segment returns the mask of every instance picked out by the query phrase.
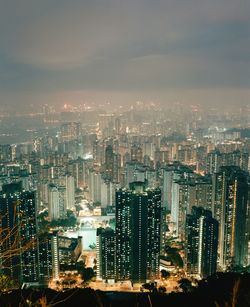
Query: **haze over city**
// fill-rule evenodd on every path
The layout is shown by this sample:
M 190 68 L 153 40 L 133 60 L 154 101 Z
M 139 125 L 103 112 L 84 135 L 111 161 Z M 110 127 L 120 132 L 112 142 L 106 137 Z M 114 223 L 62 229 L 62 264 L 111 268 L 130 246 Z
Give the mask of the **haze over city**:
M 86 102 L 122 104 L 132 103 L 138 100 L 153 101 L 164 105 L 176 102 L 188 104 L 207 104 L 223 106 L 249 103 L 250 61 L 250 20 L 249 16 L 250 6 L 249 1 L 243 0 L 198 1 L 194 0 L 119 1 L 113 0 L 98 1 L 32 0 L 0 0 L 0 106 L 7 108 L 15 107 L 21 110 L 47 103 L 60 106 L 65 103 L 78 104 Z

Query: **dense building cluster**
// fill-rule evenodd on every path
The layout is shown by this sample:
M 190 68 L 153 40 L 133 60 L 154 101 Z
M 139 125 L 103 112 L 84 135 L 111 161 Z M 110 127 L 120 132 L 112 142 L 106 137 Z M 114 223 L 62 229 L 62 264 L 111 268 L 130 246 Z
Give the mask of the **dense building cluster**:
M 43 284 L 60 277 L 61 272 L 74 271 L 79 261 L 85 261 L 90 255 L 95 258 L 93 266 L 98 278 L 107 281 L 131 281 L 135 283 L 158 280 L 162 267 L 167 270 L 174 264 L 168 252 L 171 244 L 178 247 L 180 256 L 183 261 L 185 274 L 198 277 L 206 277 L 218 271 L 231 271 L 237 266 L 245 267 L 250 264 L 250 242 L 249 197 L 250 193 L 249 161 L 250 139 L 247 132 L 248 117 L 239 125 L 239 119 L 234 113 L 228 120 L 228 115 L 208 113 L 195 109 L 188 110 L 179 108 L 167 110 L 138 103 L 127 111 L 110 113 L 98 110 L 70 111 L 57 114 L 54 109 L 46 108 L 46 112 L 37 115 L 48 129 L 43 135 L 34 136 L 25 142 L 0 145 L 0 254 L 1 272 L 17 280 L 19 284 Z M 94 234 L 89 240 L 89 232 Z

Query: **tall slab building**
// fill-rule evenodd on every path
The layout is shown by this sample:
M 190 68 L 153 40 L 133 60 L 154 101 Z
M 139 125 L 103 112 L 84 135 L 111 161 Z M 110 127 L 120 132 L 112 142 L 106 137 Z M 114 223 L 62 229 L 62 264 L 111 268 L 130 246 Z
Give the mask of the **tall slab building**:
M 246 265 L 247 259 L 247 223 L 248 189 L 249 189 L 248 182 L 248 173 L 235 166 L 226 166 L 220 168 L 220 171 L 214 175 L 213 182 L 213 209 L 214 217 L 219 221 L 219 246 L 218 250 L 219 254 L 219 265 L 221 269 L 225 270 L 235 265 Z
M 185 251 L 185 259 L 187 272 L 190 274 L 198 275 L 201 277 L 206 277 L 215 273 L 217 265 L 217 258 L 218 236 L 218 223 L 216 219 L 212 218 L 212 212 L 201 207 L 193 207 L 191 213 L 187 215 L 185 236 L 186 235 L 185 242 L 186 246 Z
M 116 192 L 116 280 L 131 280 L 134 282 L 144 282 L 147 280 L 154 280 L 158 277 L 159 273 L 160 236 L 161 206 L 161 193 L 160 189 L 147 189 L 144 183 L 140 182 L 130 184 L 130 189 L 121 189 Z
M 0 239 L 1 243 L 0 248 L 0 253 L 1 273 L 9 276 L 15 280 L 20 284 L 25 283 L 36 282 L 39 280 L 38 271 L 38 243 L 37 236 L 36 213 L 36 201 L 35 192 L 31 192 L 23 191 L 22 188 L 21 182 L 4 185 L 0 197 L 0 222 L 1 226 Z

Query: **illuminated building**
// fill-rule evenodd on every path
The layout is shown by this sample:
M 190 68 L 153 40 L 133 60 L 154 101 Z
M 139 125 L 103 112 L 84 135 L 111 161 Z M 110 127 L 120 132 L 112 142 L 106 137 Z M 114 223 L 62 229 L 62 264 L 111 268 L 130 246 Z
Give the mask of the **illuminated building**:
M 113 180 L 114 162 L 114 156 L 113 149 L 111 145 L 109 145 L 106 147 L 105 154 L 105 174 L 108 180 L 109 179 L 111 181 Z
M 78 158 L 78 159 L 70 161 L 69 162 L 67 165 L 67 173 L 71 174 L 74 179 L 75 183 L 75 187 L 80 188 L 82 188 L 86 186 L 87 185 L 86 164 L 84 160 L 80 158 Z
M 207 161 L 206 172 L 210 174 L 217 173 L 222 165 L 222 160 L 221 153 L 218 151 L 212 151 L 214 152 L 210 152 L 207 156 Z
M 59 250 L 58 235 L 57 231 L 54 231 L 50 236 L 49 240 L 50 240 L 51 247 L 52 263 L 52 276 L 54 279 L 58 279 L 59 277 L 60 268 L 59 257 Z
M 176 236 L 180 238 L 182 240 L 184 240 L 185 230 L 186 215 L 188 210 L 189 204 L 189 183 L 183 179 L 173 183 L 172 192 L 171 216 L 171 221 L 174 223 L 176 231 Z
M 137 182 L 131 184 L 129 190 L 118 190 L 116 193 L 116 276 L 118 280 L 131 280 L 134 282 L 144 282 L 147 280 L 153 280 L 157 278 L 159 273 L 160 236 L 161 204 L 161 191 L 158 189 L 146 189 L 145 183 Z
M 119 154 L 114 154 L 113 160 L 114 158 L 113 165 L 113 178 L 112 178 L 114 183 L 118 183 L 120 182 L 121 168 L 121 155 Z
M 75 204 L 75 184 L 74 177 L 69 175 L 66 175 L 65 178 L 66 197 L 66 209 L 70 209 L 74 208 Z
M 182 240 L 184 239 L 185 229 L 186 215 L 190 213 L 193 206 L 200 206 L 206 209 L 211 210 L 212 204 L 212 182 L 210 178 L 206 177 L 199 177 L 193 178 L 190 175 L 189 177 L 176 180 L 172 183 L 171 192 L 171 220 L 175 225 L 176 231 L 176 235 Z M 175 176 L 179 173 L 174 173 Z
M 36 282 L 39 280 L 38 269 L 38 248 L 37 233 L 36 210 L 36 199 L 35 192 L 31 192 L 23 191 L 22 188 L 21 182 L 4 185 L 0 197 L 0 218 L 1 228 L 0 239 L 1 243 L 0 250 L 1 273 L 4 274 L 19 282 L 19 284 Z
M 52 276 L 53 278 L 52 272 L 53 268 L 52 257 L 52 242 L 51 238 L 52 234 L 44 234 L 39 236 L 39 277 L 41 284 L 47 286 L 49 281 Z
M 126 187 L 129 187 L 130 184 L 134 182 L 144 182 L 146 178 L 146 170 L 144 166 L 142 164 L 135 161 L 131 161 L 131 162 L 126 163 L 125 168 L 125 183 Z
M 192 214 L 187 215 L 185 231 L 185 242 L 186 246 L 185 251 L 185 259 L 186 269 L 189 274 L 199 275 L 201 277 L 206 277 L 211 275 L 216 272 L 217 259 L 218 235 L 218 223 L 212 216 L 212 212 L 203 208 L 199 207 L 193 207 L 191 213 Z
M 13 153 L 12 149 L 12 145 L 6 144 L 2 145 L 0 145 L 0 161 L 4 162 L 8 162 L 13 160 L 12 157 L 13 159 L 12 151 Z
M 134 144 L 131 148 L 131 161 L 136 161 L 142 163 L 143 161 L 143 153 L 142 148 L 138 145 Z
M 101 182 L 102 180 L 101 173 L 93 171 L 91 171 L 89 175 L 89 191 L 90 201 L 91 199 L 94 203 L 98 202 L 101 202 Z
M 50 186 L 49 184 L 48 201 L 48 216 L 51 221 L 59 219 L 61 217 L 60 210 L 59 192 L 57 187 L 56 186 L 51 184 Z
M 67 141 L 71 141 L 79 138 L 81 134 L 81 124 L 78 122 L 67 122 L 69 123 L 64 123 L 61 127 L 61 137 L 63 142 Z
M 101 182 L 101 207 L 102 209 L 106 209 L 107 207 L 112 206 L 112 205 L 114 201 L 113 193 L 114 189 L 114 186 L 112 182 L 105 180 L 102 177 Z
M 219 229 L 219 264 L 222 269 L 225 270 L 233 265 L 245 265 L 247 256 L 247 250 L 246 221 L 248 197 L 248 174 L 240 169 L 239 167 L 233 166 L 228 166 L 226 167 L 221 167 L 220 172 L 214 175 L 213 186 L 214 190 L 213 195 L 213 206 L 214 216 L 218 221 L 220 226 Z
M 82 252 L 82 237 L 78 235 L 78 238 L 70 238 L 58 235 L 58 255 L 60 267 L 61 270 L 66 270 L 69 268 L 74 267 L 74 266 Z
M 98 228 L 97 231 L 97 244 L 96 242 L 97 248 L 97 277 L 102 279 L 104 280 L 108 280 L 115 279 L 115 270 L 116 272 L 115 263 L 115 235 L 114 231 L 110 228 Z
M 249 154 L 245 152 L 242 152 L 238 150 L 230 152 L 222 153 L 221 152 L 217 150 L 212 152 L 208 154 L 207 159 L 207 167 L 206 171 L 211 174 L 220 172 L 219 171 L 220 167 L 225 166 L 236 166 L 240 167 L 243 171 L 248 171 L 248 164 Z

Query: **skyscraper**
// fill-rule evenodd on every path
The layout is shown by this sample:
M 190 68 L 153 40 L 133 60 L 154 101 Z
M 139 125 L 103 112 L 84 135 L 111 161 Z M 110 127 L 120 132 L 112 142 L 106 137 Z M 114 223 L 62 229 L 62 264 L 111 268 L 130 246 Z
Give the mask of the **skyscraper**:
M 58 189 L 55 185 L 51 184 L 50 186 L 49 184 L 48 202 L 48 216 L 51 221 L 59 219 L 61 217 L 60 214 L 60 210 L 59 193 Z
M 115 263 L 115 234 L 113 229 L 109 228 L 98 228 L 97 231 L 97 277 L 102 279 L 105 280 L 115 279 L 115 270 L 116 272 Z
M 176 229 L 176 234 L 182 241 L 185 236 L 185 231 L 186 215 L 190 214 L 193 206 L 200 206 L 206 209 L 211 210 L 212 204 L 212 182 L 210 177 L 201 177 L 194 178 L 184 178 L 174 181 L 172 185 L 172 193 L 171 216 L 172 222 L 174 222 Z
M 222 269 L 225 270 L 233 265 L 245 265 L 247 260 L 247 235 L 246 222 L 248 198 L 248 174 L 236 166 L 229 166 L 225 167 L 221 167 L 220 172 L 214 175 L 213 182 L 213 205 L 214 217 L 219 221 L 219 264 Z
M 143 282 L 157 278 L 159 273 L 160 234 L 161 206 L 161 191 L 158 189 L 146 189 L 145 183 L 137 182 L 131 184 L 129 190 L 118 190 L 116 193 L 116 274 L 118 280 L 124 280 L 129 279 L 135 282 Z
M 242 152 L 238 150 L 230 152 L 226 152 L 222 153 L 221 152 L 217 150 L 218 151 L 213 151 L 208 154 L 207 157 L 207 166 L 206 171 L 211 174 L 214 173 L 218 173 L 220 169 L 220 167 L 225 166 L 236 166 L 240 167 L 243 171 L 248 171 L 248 164 L 249 154 L 246 152 Z
M 218 223 L 212 216 L 212 212 L 201 207 L 193 207 L 191 214 L 187 215 L 186 225 L 186 229 L 185 233 L 186 237 L 185 244 L 186 242 L 185 255 L 186 269 L 189 274 L 197 274 L 202 277 L 206 277 L 215 273 L 216 271 L 217 258 L 218 236 Z
M 143 152 L 141 146 L 137 144 L 134 144 L 131 148 L 131 161 L 136 161 L 142 163 L 143 159 Z
M 51 234 L 41 234 L 39 237 L 39 277 L 41 284 L 42 284 L 47 286 L 49 281 L 52 276 L 52 270 L 54 263 L 52 263 L 52 245 Z
M 58 235 L 57 231 L 55 231 L 51 234 L 50 238 L 51 246 L 52 271 L 52 276 L 54 279 L 58 279 L 59 277 L 60 266 L 59 263 L 59 248 L 58 239 Z
M 4 185 L 3 190 L 0 196 L 0 222 L 1 226 L 0 239 L 1 243 L 0 248 L 0 255 L 1 269 L 2 273 L 9 276 L 20 283 L 27 282 L 37 282 L 39 278 L 38 273 L 38 253 L 36 215 L 36 209 L 35 192 L 27 192 L 22 190 L 21 182 Z
M 100 172 L 95 172 L 97 171 L 91 170 L 89 176 L 89 191 L 90 199 L 94 202 L 101 202 L 101 187 L 102 177 Z
M 75 203 L 75 184 L 74 177 L 69 175 L 66 175 L 65 177 L 66 195 L 66 209 L 72 209 L 74 207 Z
M 105 174 L 107 178 L 108 179 L 112 181 L 113 179 L 114 162 L 114 158 L 113 147 L 110 145 L 108 145 L 105 150 Z
M 63 124 L 62 123 L 61 130 L 61 137 L 63 142 L 68 141 L 70 141 L 79 138 L 81 133 L 81 124 L 78 122 L 68 122 Z

